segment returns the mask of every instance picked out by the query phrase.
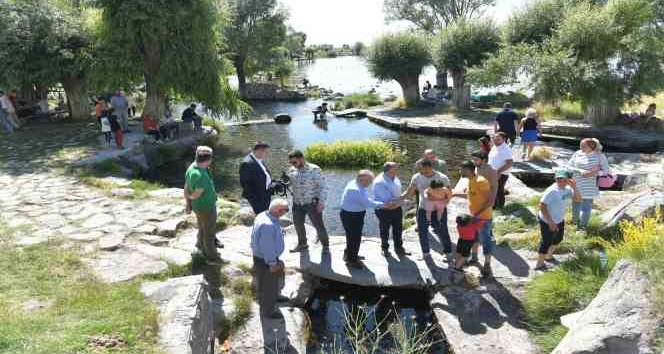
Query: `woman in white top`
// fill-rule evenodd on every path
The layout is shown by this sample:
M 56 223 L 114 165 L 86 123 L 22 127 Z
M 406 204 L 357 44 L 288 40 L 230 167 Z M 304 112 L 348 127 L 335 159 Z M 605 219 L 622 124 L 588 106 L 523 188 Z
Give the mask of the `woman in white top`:
M 572 214 L 573 216 L 572 222 L 577 225 L 580 230 L 587 227 L 591 215 L 593 200 L 599 196 L 599 191 L 597 183 L 597 176 L 609 173 L 609 168 L 607 159 L 602 153 L 602 147 L 599 141 L 593 138 L 586 138 L 581 141 L 579 150 L 573 154 L 568 163 L 570 168 L 574 171 L 574 175 L 578 189 L 581 195 L 582 202 L 573 202 Z

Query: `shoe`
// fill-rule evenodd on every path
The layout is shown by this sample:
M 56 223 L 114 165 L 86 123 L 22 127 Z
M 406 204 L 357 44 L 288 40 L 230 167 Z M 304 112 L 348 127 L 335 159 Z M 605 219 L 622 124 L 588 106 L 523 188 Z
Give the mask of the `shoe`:
M 347 264 L 350 268 L 357 269 L 363 269 L 364 267 L 362 263 L 358 260 L 350 262 L 347 262 Z
M 547 265 L 543 264 L 539 266 L 534 268 L 535 271 L 541 271 L 543 272 L 548 270 L 550 268 Z
M 214 299 L 218 299 L 223 298 L 223 293 L 217 288 L 213 288 L 208 291 L 208 292 L 211 298 Z
M 206 260 L 206 264 L 208 265 L 215 266 L 222 266 L 224 264 L 222 260 L 223 259 L 214 259 L 212 260 Z
M 329 245 L 323 245 L 322 248 L 322 253 L 330 254 L 330 250 Z
M 407 256 L 411 255 L 411 253 L 402 248 L 398 249 L 396 249 L 395 252 L 399 257 Z
M 291 253 L 295 253 L 304 251 L 308 250 L 308 245 L 304 244 L 298 244 L 294 249 L 290 250 Z
M 560 263 L 559 260 L 554 257 L 552 257 L 548 259 L 545 259 L 545 261 L 553 264 L 558 264 Z
M 466 261 L 469 263 L 479 263 L 478 253 L 474 252 L 472 254 L 471 252 L 471 257 Z
M 365 260 L 365 257 L 360 255 L 358 255 L 357 258 L 359 260 Z
M 281 303 L 285 302 L 289 302 L 291 300 L 287 297 L 282 295 L 279 295 L 277 298 L 277 302 Z
M 274 311 L 268 315 L 262 315 L 262 317 L 278 320 L 281 319 L 283 319 L 283 316 L 279 310 L 276 310 Z
M 219 239 L 215 239 L 215 242 L 216 248 L 224 248 L 224 246 Z
M 493 275 L 491 266 L 489 265 L 491 264 L 485 264 L 482 268 L 481 272 L 482 276 L 486 277 L 490 277 Z
M 422 254 L 423 259 L 430 259 L 432 258 L 430 253 L 428 252 L 426 252 Z
M 389 249 L 382 249 L 382 255 L 385 257 L 391 257 L 391 253 L 390 253 Z

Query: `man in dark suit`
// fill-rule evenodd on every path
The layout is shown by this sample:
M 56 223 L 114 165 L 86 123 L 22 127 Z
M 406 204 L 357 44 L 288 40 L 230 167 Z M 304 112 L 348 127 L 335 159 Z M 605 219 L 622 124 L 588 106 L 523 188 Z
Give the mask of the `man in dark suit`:
M 270 148 L 267 143 L 259 142 L 254 145 L 252 152 L 244 158 L 240 166 L 240 182 L 243 189 L 242 196 L 248 200 L 256 215 L 268 209 L 271 198 L 269 187 L 272 181 L 271 175 L 269 170 L 262 161 L 268 153 Z

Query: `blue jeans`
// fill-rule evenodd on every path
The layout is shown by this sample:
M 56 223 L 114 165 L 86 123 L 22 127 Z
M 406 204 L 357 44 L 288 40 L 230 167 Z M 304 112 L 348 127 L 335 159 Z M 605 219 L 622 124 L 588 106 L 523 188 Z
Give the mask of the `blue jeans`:
M 481 243 L 483 250 L 484 255 L 492 255 L 495 247 L 495 241 L 493 237 L 492 230 L 492 219 L 484 219 L 485 221 L 484 225 L 479 229 L 477 242 Z
M 430 253 L 429 236 L 429 228 L 430 222 L 434 229 L 434 232 L 439 238 L 443 246 L 445 253 L 452 253 L 452 246 L 447 224 L 447 208 L 443 213 L 441 220 L 439 222 L 437 215 L 437 211 L 433 211 L 431 217 L 431 222 L 426 218 L 426 209 L 419 208 L 417 212 L 417 220 L 419 239 L 421 247 L 423 253 Z
M 593 199 L 582 199 L 582 202 L 572 202 L 572 222 L 580 228 L 584 228 L 588 225 L 591 214 L 592 209 Z
M 8 114 L 5 109 L 0 108 L 0 125 L 4 126 L 8 133 L 13 133 L 14 129 L 11 123 L 9 122 L 8 118 Z

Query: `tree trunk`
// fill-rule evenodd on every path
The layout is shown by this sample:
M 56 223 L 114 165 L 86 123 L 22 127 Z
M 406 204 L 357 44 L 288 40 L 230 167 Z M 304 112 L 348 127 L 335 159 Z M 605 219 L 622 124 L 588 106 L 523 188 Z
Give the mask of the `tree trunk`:
M 465 70 L 462 68 L 452 70 L 453 86 L 453 90 L 452 101 L 453 105 L 459 109 L 470 109 L 470 86 L 465 84 Z
M 599 104 L 596 103 L 584 105 L 584 117 L 585 121 L 593 125 L 605 125 L 615 123 L 620 114 L 620 110 L 617 105 L 609 104 Z
M 145 49 L 144 53 L 144 74 L 146 85 L 146 98 L 143 112 L 143 116 L 148 114 L 157 119 L 164 117 L 166 109 L 166 94 L 162 91 L 158 81 L 159 79 L 161 61 L 160 52 L 160 46 L 158 42 L 145 39 L 144 44 Z
M 66 95 L 70 119 L 81 121 L 91 119 L 91 108 L 89 104 L 85 88 L 84 80 L 78 75 L 71 75 L 63 78 L 62 83 Z
M 409 75 L 401 78 L 397 80 L 402 88 L 403 96 L 407 106 L 411 107 L 417 105 L 420 99 L 419 82 L 419 75 Z
M 447 69 L 437 68 L 436 67 L 437 72 L 436 73 L 436 84 L 439 88 L 439 89 L 443 90 L 447 89 L 448 85 L 447 78 L 448 74 L 447 73 Z
M 246 76 L 244 65 L 245 63 L 245 58 L 236 58 L 234 61 L 234 65 L 236 69 L 236 73 L 238 78 L 238 88 L 241 99 L 246 99 L 247 95 Z

